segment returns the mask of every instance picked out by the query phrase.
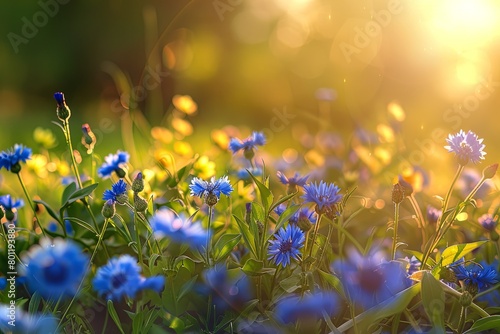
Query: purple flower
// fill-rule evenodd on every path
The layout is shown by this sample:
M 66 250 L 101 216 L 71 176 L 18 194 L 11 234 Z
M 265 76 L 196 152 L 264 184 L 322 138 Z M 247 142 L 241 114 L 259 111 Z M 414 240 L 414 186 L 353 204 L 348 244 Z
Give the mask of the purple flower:
M 498 225 L 498 221 L 494 218 L 492 214 L 485 214 L 478 218 L 479 225 L 480 223 L 486 230 L 490 231 L 490 232 L 495 230 L 496 226 Z
M 98 170 L 98 176 L 104 179 L 110 177 L 113 172 L 117 173 L 117 175 L 121 178 L 125 176 L 125 172 L 123 168 L 127 163 L 129 159 L 129 155 L 127 152 L 117 151 L 117 154 L 110 154 L 105 157 L 105 162 Z
M 295 187 L 303 187 L 310 175 L 306 175 L 301 177 L 299 173 L 295 173 L 293 177 L 291 177 L 287 178 L 281 171 L 277 171 L 277 175 L 280 180 L 284 185 L 288 185 L 290 188 Z
M 429 205 L 428 204 L 427 211 L 427 219 L 429 224 L 436 224 L 439 218 L 442 214 L 442 211 L 433 207 Z
M 153 290 L 157 292 L 163 291 L 164 283 L 164 278 L 160 276 L 155 276 L 147 278 L 140 275 L 141 269 L 136 259 L 129 255 L 121 255 L 123 256 L 111 258 L 105 266 L 98 268 L 96 275 L 92 281 L 93 288 L 102 296 L 107 300 L 119 301 L 124 295 L 133 298 L 140 291 L 147 289 Z
M 20 162 L 25 162 L 30 159 L 32 154 L 32 149 L 28 148 L 21 144 L 15 144 L 12 149 L 0 152 L 0 169 L 4 168 L 17 174 L 20 170 Z
M 456 154 L 459 164 L 464 166 L 470 161 L 477 163 L 484 159 L 484 155 L 487 154 L 482 150 L 486 147 L 482 143 L 484 139 L 479 139 L 477 135 L 471 131 L 468 131 L 466 134 L 463 130 L 459 130 L 461 131 L 455 135 L 450 134 L 446 140 L 449 145 L 445 146 L 448 152 L 452 152 Z
M 320 181 L 320 184 L 314 183 L 304 186 L 305 194 L 301 197 L 307 202 L 316 204 L 316 212 L 324 213 L 333 209 L 335 205 L 339 203 L 342 197 L 339 193 L 340 189 L 336 185 L 332 183 L 325 183 L 324 181 Z
M 265 135 L 261 132 L 253 132 L 251 136 L 242 141 L 237 138 L 232 138 L 229 144 L 229 148 L 234 154 L 241 150 L 243 150 L 246 158 L 250 160 L 253 156 L 254 152 L 253 151 L 258 147 L 256 146 L 261 146 L 265 144 L 266 140 Z
M 127 198 L 126 191 L 127 193 L 127 185 L 123 179 L 120 179 L 117 183 L 113 184 L 111 190 L 108 189 L 104 191 L 103 195 L 103 199 L 104 201 L 111 200 L 115 203 L 118 202 L 119 204 L 123 204 L 126 202 Z
M 270 245 L 268 251 L 269 256 L 267 260 L 273 260 L 276 265 L 281 265 L 284 267 L 288 266 L 291 262 L 291 258 L 298 260 L 301 254 L 299 249 L 303 247 L 305 240 L 304 232 L 294 225 L 289 225 L 285 228 L 281 228 L 276 234 L 276 239 L 269 241 Z

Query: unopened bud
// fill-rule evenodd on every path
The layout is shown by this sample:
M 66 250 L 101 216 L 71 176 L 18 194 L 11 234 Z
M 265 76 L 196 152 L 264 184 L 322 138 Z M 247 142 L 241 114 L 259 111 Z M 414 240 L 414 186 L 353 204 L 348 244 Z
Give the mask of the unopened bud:
M 82 131 L 83 135 L 82 140 L 82 144 L 87 148 L 87 152 L 88 154 L 92 153 L 93 150 L 96 143 L 96 137 L 94 133 L 92 131 L 88 123 L 82 125 Z
M 144 184 L 143 175 L 140 171 L 135 178 L 132 184 L 132 189 L 134 193 L 139 193 L 143 191 L 144 189 Z
M 252 158 L 253 158 L 255 154 L 252 148 L 245 148 L 244 151 L 244 157 L 248 160 L 252 160 Z
M 109 199 L 104 204 L 102 210 L 102 214 L 105 218 L 109 219 L 113 218 L 116 212 L 115 204 L 114 204 L 113 200 Z
M 13 221 L 15 218 L 15 213 L 11 210 L 7 209 L 5 212 L 5 218 L 9 221 Z
M 468 291 L 464 291 L 461 295 L 459 299 L 459 302 L 462 307 L 467 307 L 471 305 L 473 298 L 473 297 Z
M 478 291 L 478 285 L 474 283 L 470 282 L 472 283 L 469 283 L 465 284 L 465 289 L 464 293 L 467 292 L 473 297 L 477 295 Z
M 62 121 L 67 121 L 71 116 L 71 112 L 65 101 L 64 93 L 60 92 L 56 92 L 54 95 L 55 101 L 56 99 L 57 105 L 56 111 L 58 118 Z
M 404 189 L 402 185 L 399 183 L 397 183 L 393 185 L 392 195 L 392 199 L 393 203 L 398 204 L 402 202 L 404 200 L 405 196 Z
M 494 177 L 498 168 L 498 163 L 496 163 L 491 165 L 490 165 L 485 168 L 482 173 L 484 179 L 490 179 Z
M 143 212 L 147 210 L 148 206 L 148 202 L 143 198 L 136 193 L 134 193 L 134 206 L 137 212 Z
M 21 166 L 19 162 L 16 163 L 11 166 L 10 172 L 11 171 L 13 173 L 18 174 L 21 170 Z
M 115 171 L 118 177 L 120 178 L 124 178 L 126 175 L 126 171 L 122 168 L 117 168 Z
M 405 197 L 406 197 L 410 196 L 413 192 L 413 186 L 408 182 L 400 176 L 398 182 L 402 188 L 403 188 Z

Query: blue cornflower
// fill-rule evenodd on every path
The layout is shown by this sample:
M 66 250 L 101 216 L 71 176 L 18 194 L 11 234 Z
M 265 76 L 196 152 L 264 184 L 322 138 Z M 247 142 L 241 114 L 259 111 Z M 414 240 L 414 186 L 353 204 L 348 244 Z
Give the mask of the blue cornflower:
M 59 321 L 55 317 L 38 314 L 32 314 L 26 313 L 23 309 L 16 307 L 14 309 L 10 308 L 10 305 L 0 304 L 0 332 L 4 333 L 23 334 L 27 333 L 34 334 L 50 334 L 55 333 Z M 12 319 L 10 315 L 15 315 L 15 326 L 12 325 Z
M 26 277 L 28 287 L 33 292 L 37 292 L 47 299 L 57 299 L 61 297 L 72 297 L 77 293 L 80 283 L 84 278 L 85 273 L 89 260 L 87 254 L 84 254 L 79 246 L 73 242 L 61 239 L 56 239 L 52 241 L 46 239 L 42 239 L 39 246 L 33 246 L 23 260 L 26 266 L 19 266 L 19 272 Z
M 208 269 L 203 272 L 203 277 L 207 287 L 202 287 L 201 293 L 208 295 L 211 291 L 213 298 L 213 302 L 217 307 L 217 312 L 223 312 L 230 308 L 233 309 L 243 309 L 245 304 L 252 298 L 252 286 L 249 277 L 242 272 L 241 269 L 230 269 L 229 271 L 225 265 L 216 265 Z
M 317 292 L 312 294 L 308 294 L 301 298 L 298 296 L 292 296 L 283 298 L 276 303 L 275 313 L 277 318 L 283 323 L 293 323 L 299 319 L 308 320 L 315 320 L 322 319 L 324 312 L 330 316 L 333 316 L 336 312 L 338 310 L 339 300 L 338 296 L 332 292 Z
M 253 168 L 245 168 L 238 170 L 237 175 L 237 177 L 241 180 L 251 180 L 249 172 L 254 176 L 261 176 L 263 172 L 262 169 L 257 167 L 255 168 L 251 167 Z
M 254 155 L 254 151 L 257 146 L 261 146 L 265 144 L 266 140 L 265 135 L 261 132 L 253 132 L 251 136 L 247 138 L 242 141 L 237 138 L 233 138 L 230 140 L 229 147 L 233 154 L 235 154 L 242 149 L 244 151 L 244 155 L 248 160 L 252 159 Z
M 145 278 L 140 275 L 141 269 L 134 257 L 127 254 L 119 257 L 115 257 L 109 260 L 107 264 L 98 269 L 92 283 L 94 290 L 98 292 L 99 296 L 103 296 L 107 300 L 120 301 L 123 296 L 134 298 L 137 293 L 142 290 L 148 289 L 160 292 L 164 286 L 164 278 L 160 276 L 154 276 L 149 278 Z
M 127 191 L 127 185 L 123 179 L 120 179 L 117 183 L 113 184 L 111 190 L 108 189 L 104 191 L 103 196 L 103 200 L 105 201 L 112 200 L 114 203 L 123 204 L 127 201 L 128 197 L 126 193 Z
M 58 92 L 54 93 L 54 100 L 55 98 L 57 104 L 56 113 L 58 117 L 61 121 L 65 122 L 70 118 L 71 114 L 71 112 L 69 108 L 66 103 L 64 95 L 62 92 Z
M 495 230 L 496 226 L 498 225 L 498 221 L 494 218 L 492 214 L 485 214 L 478 218 L 479 225 L 480 223 L 486 230 L 490 231 L 490 232 Z
M 483 267 L 477 264 L 473 264 L 466 267 L 464 265 L 460 265 L 452 267 L 453 270 L 457 279 L 464 282 L 464 285 L 474 287 L 480 291 L 491 286 L 499 282 L 497 271 L 494 268 L 494 266 L 485 266 Z
M 280 180 L 284 185 L 288 185 L 288 193 L 293 193 L 298 191 L 298 187 L 303 187 L 310 175 L 306 175 L 301 177 L 299 173 L 295 173 L 293 177 L 286 177 L 281 171 L 277 171 L 277 175 Z
M 47 227 L 48 232 L 56 233 L 58 231 L 60 224 L 54 221 L 50 221 Z M 71 220 L 65 219 L 65 223 L 66 233 L 71 236 L 74 234 L 74 231 L 70 221 Z
M 21 169 L 20 162 L 25 162 L 30 159 L 32 154 L 32 149 L 28 148 L 21 144 L 15 144 L 13 148 L 10 150 L 0 152 L 0 169 L 5 168 L 10 171 L 14 173 L 18 173 Z
M 115 154 L 110 154 L 105 157 L 105 161 L 102 165 L 98 170 L 98 175 L 102 178 L 106 178 L 111 176 L 112 172 L 114 172 L 121 178 L 125 177 L 125 172 L 123 168 L 127 163 L 129 159 L 129 154 L 126 152 L 120 151 Z
M 7 278 L 5 277 L 0 277 L 0 291 L 5 289 L 7 285 Z
M 6 210 L 12 211 L 13 209 L 17 209 L 23 207 L 24 203 L 22 199 L 14 200 L 14 202 L 11 196 L 12 195 L 7 194 L 7 195 L 0 196 L 0 206 L 1 206 Z
M 335 206 L 341 201 L 342 195 L 338 193 L 340 189 L 333 183 L 326 183 L 321 180 L 319 184 L 315 183 L 309 184 L 304 186 L 305 194 L 301 197 L 307 202 L 316 204 L 316 209 L 315 207 L 317 213 L 327 213 L 336 210 Z
M 55 93 L 54 94 L 54 98 L 56 101 L 58 107 L 62 107 L 66 104 L 64 94 L 61 92 L 57 92 Z
M 284 267 L 288 266 L 291 262 L 291 258 L 298 260 L 301 254 L 299 249 L 303 247 L 305 240 L 304 232 L 294 225 L 289 225 L 285 228 L 281 228 L 276 234 L 276 240 L 270 240 L 270 245 L 268 249 L 268 253 L 269 255 L 268 260 L 273 260 L 276 265 L 281 265 Z
M 437 222 L 439 218 L 442 214 L 442 210 L 437 209 L 429 205 L 427 207 L 427 217 L 428 223 L 433 224 L 437 223 Z
M 182 214 L 178 216 L 172 211 L 166 208 L 162 208 L 156 212 L 151 219 L 150 223 L 153 230 L 157 236 L 162 237 L 164 236 L 170 238 L 172 242 L 181 243 L 186 243 L 195 248 L 203 246 L 206 246 L 208 235 L 207 231 L 202 228 L 201 223 L 197 222 L 193 222 Z
M 455 135 L 450 134 L 446 140 L 449 145 L 445 146 L 448 152 L 452 152 L 456 154 L 457 158 L 459 164 L 465 166 L 470 160 L 474 163 L 480 162 L 480 160 L 483 160 L 486 153 L 482 150 L 486 147 L 482 143 L 484 139 L 479 139 L 477 135 L 473 132 L 469 130 L 466 134 L 463 130 L 459 130 L 461 131 Z
M 191 191 L 191 196 L 197 196 L 201 198 L 204 198 L 206 203 L 210 206 L 212 206 L 216 204 L 220 198 L 221 193 L 227 196 L 233 191 L 232 187 L 227 176 L 225 176 L 215 180 L 215 177 L 212 177 L 210 181 L 206 181 L 196 177 L 193 178 L 189 187 Z
M 358 254 L 351 253 L 348 261 L 342 260 L 338 260 L 333 263 L 333 268 L 335 272 L 339 277 L 344 287 L 345 292 L 351 302 L 355 304 L 360 305 L 366 310 L 392 297 L 410 286 L 411 282 L 408 278 L 406 270 L 399 262 L 395 261 L 375 263 L 373 256 L 362 257 Z

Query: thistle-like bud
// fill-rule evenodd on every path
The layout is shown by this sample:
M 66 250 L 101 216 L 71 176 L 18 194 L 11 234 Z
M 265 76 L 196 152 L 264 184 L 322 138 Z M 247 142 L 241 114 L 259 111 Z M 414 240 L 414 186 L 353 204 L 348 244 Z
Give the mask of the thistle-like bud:
M 392 199 L 393 203 L 398 204 L 399 204 L 404 200 L 405 196 L 405 194 L 403 186 L 398 182 L 399 183 L 394 184 L 393 186 L 392 195 Z
M 459 302 L 462 307 L 467 307 L 471 305 L 473 298 L 473 297 L 468 291 L 464 291 L 461 295 L 459 299 Z
M 135 178 L 132 184 L 132 189 L 134 193 L 139 193 L 143 191 L 144 189 L 144 183 L 143 176 L 142 172 L 139 172 Z
M 93 150 L 96 143 L 96 137 L 94 133 L 92 131 L 88 123 L 82 125 L 82 131 L 83 135 L 82 139 L 82 143 L 87 149 L 87 154 L 91 154 Z
M 205 203 L 211 207 L 218 203 L 218 199 L 217 195 L 213 194 L 214 193 L 209 193 L 205 198 Z
M 340 214 L 338 208 L 337 209 L 337 205 L 334 204 L 334 205 L 326 207 L 325 211 L 325 215 L 330 219 L 332 220 L 337 216 Z
M 9 221 L 13 221 L 15 218 L 15 213 L 11 210 L 7 209 L 5 212 L 5 218 Z
M 467 292 L 473 297 L 477 295 L 479 288 L 478 290 L 478 285 L 474 283 L 466 283 L 465 285 L 465 289 L 464 293 Z
M 251 148 L 245 148 L 243 154 L 244 152 L 244 157 L 248 160 L 252 160 L 252 158 L 253 158 L 255 154 L 253 149 Z
M 18 174 L 21 170 L 21 166 L 19 162 L 14 164 L 11 167 L 10 171 L 13 173 Z
M 135 209 L 139 212 L 143 212 L 147 210 L 148 206 L 148 202 L 146 200 L 136 193 L 134 193 L 134 205 Z
M 66 103 L 64 95 L 62 92 L 56 92 L 54 95 L 55 101 L 56 99 L 57 105 L 56 111 L 58 118 L 62 121 L 67 121 L 71 116 L 71 112 L 69 108 Z
M 105 218 L 109 219 L 113 218 L 116 213 L 115 202 L 114 204 L 113 200 L 109 199 L 104 204 L 102 210 L 102 214 Z
M 119 178 L 124 178 L 126 176 L 126 172 L 122 167 L 121 169 L 120 167 L 116 169 L 115 172 Z
M 494 177 L 498 168 L 498 163 L 496 163 L 491 165 L 490 165 L 485 168 L 482 173 L 484 179 L 490 179 Z

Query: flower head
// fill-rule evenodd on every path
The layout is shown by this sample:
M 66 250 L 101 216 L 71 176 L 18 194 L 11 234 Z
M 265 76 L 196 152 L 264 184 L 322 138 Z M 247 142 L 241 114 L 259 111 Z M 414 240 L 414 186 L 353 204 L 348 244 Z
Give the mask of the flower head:
M 481 225 L 487 230 L 491 232 L 491 231 L 495 230 L 496 226 L 498 225 L 498 221 L 494 218 L 492 214 L 485 214 L 478 218 L 479 225 L 480 224 Z
M 123 168 L 127 163 L 129 159 L 129 154 L 126 152 L 120 151 L 115 154 L 110 154 L 105 157 L 105 161 L 102 165 L 98 170 L 98 175 L 102 178 L 106 178 L 111 176 L 112 172 L 114 172 L 121 178 L 125 176 L 125 172 Z
M 300 176 L 299 173 L 295 173 L 293 177 L 286 177 L 281 171 L 277 171 L 277 175 L 280 180 L 284 185 L 288 185 L 288 193 L 292 193 L 297 191 L 299 187 L 303 187 L 310 175 Z
M 477 292 L 489 287 L 499 282 L 499 277 L 497 272 L 493 266 L 481 266 L 477 264 L 473 264 L 468 266 L 460 265 L 452 267 L 452 268 L 455 273 L 456 278 L 464 283 L 467 289 L 472 287 L 472 290 Z
M 13 209 L 17 209 L 23 207 L 24 203 L 22 199 L 14 200 L 12 198 L 10 194 L 0 196 L 0 206 L 1 206 L 6 210 L 12 211 Z
M 58 117 L 61 121 L 66 121 L 70 118 L 71 114 L 71 112 L 69 108 L 66 103 L 64 95 L 62 92 L 57 92 L 53 94 L 57 104 L 56 112 Z
M 232 138 L 229 144 L 229 148 L 235 155 L 238 151 L 243 150 L 245 157 L 249 160 L 253 159 L 254 154 L 254 150 L 259 146 L 263 146 L 266 142 L 266 138 L 262 132 L 253 132 L 251 136 L 243 140 L 243 141 L 237 138 Z
M 299 249 L 303 247 L 305 240 L 304 232 L 294 225 L 289 225 L 285 228 L 282 228 L 277 232 L 275 240 L 270 240 L 270 245 L 268 249 L 268 253 L 269 255 L 268 260 L 273 260 L 276 265 L 281 265 L 284 267 L 288 266 L 291 262 L 291 258 L 298 260 L 301 254 Z
M 124 204 L 127 201 L 128 197 L 126 194 L 127 190 L 127 185 L 123 179 L 120 179 L 117 183 L 113 184 L 111 190 L 108 189 L 104 191 L 103 196 L 103 200 L 106 201 L 111 200 L 120 204 Z
M 332 292 L 317 292 L 312 294 L 308 294 L 301 298 L 298 296 L 291 296 L 283 298 L 277 302 L 275 310 L 276 317 L 283 323 L 292 323 L 300 319 L 315 320 L 322 319 L 324 312 L 330 316 L 333 316 L 338 308 L 339 302 L 338 296 Z
M 189 187 L 191 191 L 191 196 L 197 196 L 204 199 L 206 203 L 210 206 L 212 206 L 216 204 L 220 198 L 221 193 L 227 196 L 233 191 L 232 187 L 227 176 L 225 176 L 216 180 L 213 176 L 210 181 L 206 181 L 196 177 L 193 178 Z
M 230 308 L 233 309 L 242 309 L 246 303 L 251 299 L 252 286 L 249 277 L 244 274 L 241 270 L 227 269 L 225 265 L 216 265 L 208 269 L 203 272 L 203 276 L 206 286 L 201 292 L 208 295 L 210 293 L 212 294 L 214 303 L 218 312 L 223 312 Z
M 437 223 L 437 222 L 439 218 L 442 214 L 442 210 L 437 209 L 429 205 L 428 204 L 427 211 L 427 217 L 428 223 L 433 224 Z
M 257 167 L 255 168 L 245 168 L 238 170 L 237 175 L 237 177 L 241 180 L 251 180 L 249 172 L 250 173 L 254 176 L 261 176 L 263 172 L 261 168 Z
M 459 164 L 465 166 L 470 160 L 474 163 L 480 162 L 480 160 L 483 160 L 486 153 L 482 150 L 486 147 L 482 143 L 484 139 L 479 139 L 477 135 L 473 132 L 469 130 L 466 134 L 463 130 L 459 130 L 461 131 L 455 135 L 450 134 L 446 140 L 449 145 L 445 146 L 448 152 L 452 152 L 456 154 Z
M 123 256 L 111 258 L 106 265 L 99 268 L 92 282 L 93 288 L 102 296 L 107 300 L 119 301 L 124 296 L 132 298 L 140 291 L 146 289 L 150 289 L 159 292 L 163 289 L 164 283 L 164 278 L 160 276 L 146 278 L 140 275 L 141 269 L 136 259 L 129 255 L 121 255 Z
M 56 239 L 52 241 L 46 239 L 42 239 L 39 246 L 33 246 L 23 260 L 27 267 L 19 266 L 19 272 L 26 277 L 28 286 L 32 293 L 36 291 L 45 298 L 50 299 L 57 299 L 61 297 L 73 297 L 78 291 L 79 286 L 84 277 L 89 260 L 87 255 L 83 253 L 80 247 L 73 242 L 61 239 Z
M 5 333 L 22 334 L 26 333 L 35 334 L 40 334 L 55 333 L 59 321 L 55 317 L 39 314 L 34 314 L 26 313 L 23 309 L 16 307 L 11 309 L 11 305 L 0 304 L 0 332 Z M 11 314 L 15 314 L 15 321 L 12 322 Z
M 361 306 L 365 309 L 370 308 L 392 297 L 401 291 L 409 287 L 411 283 L 407 276 L 406 270 L 401 263 L 396 261 L 384 262 L 377 262 L 374 257 L 370 256 L 362 257 L 356 253 L 351 253 L 348 261 L 342 260 L 338 260 L 332 264 L 335 272 L 340 278 L 349 299 L 354 303 Z
M 301 197 L 307 202 L 316 204 L 316 212 L 321 213 L 325 213 L 329 211 L 334 210 L 334 206 L 339 203 L 342 197 L 339 193 L 340 189 L 336 185 L 332 183 L 326 183 L 322 180 L 319 184 L 315 183 L 309 184 L 304 186 L 305 194 Z
M 30 159 L 32 154 L 32 149 L 28 148 L 21 144 L 15 144 L 12 149 L 0 152 L 0 169 L 4 168 L 14 173 L 19 173 L 20 169 L 21 169 L 20 162 L 25 162 Z
M 178 216 L 172 211 L 166 208 L 162 208 L 157 211 L 151 219 L 151 225 L 153 230 L 157 236 L 170 238 L 173 242 L 180 243 L 186 243 L 195 248 L 206 245 L 208 234 L 206 230 L 204 230 L 199 222 L 193 222 L 182 214 Z

